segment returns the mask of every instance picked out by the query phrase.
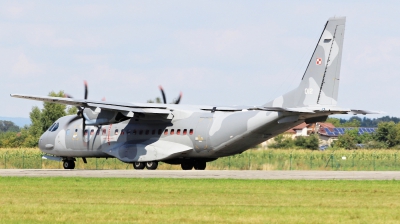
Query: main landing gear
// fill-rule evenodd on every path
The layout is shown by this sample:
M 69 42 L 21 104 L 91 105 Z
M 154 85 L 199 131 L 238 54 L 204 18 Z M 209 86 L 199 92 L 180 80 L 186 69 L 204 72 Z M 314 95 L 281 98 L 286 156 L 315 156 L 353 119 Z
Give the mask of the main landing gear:
M 181 166 L 182 170 L 192 170 L 194 168 L 196 170 L 205 170 L 206 168 L 206 162 L 202 161 L 188 161 L 181 164 Z
M 70 159 L 65 160 L 63 161 L 63 165 L 64 169 L 73 169 L 75 168 L 75 164 L 74 160 Z
M 158 166 L 158 162 L 156 161 L 151 161 L 149 162 L 137 162 L 133 163 L 133 165 L 134 169 L 138 170 L 142 170 L 146 167 L 149 170 L 156 170 Z

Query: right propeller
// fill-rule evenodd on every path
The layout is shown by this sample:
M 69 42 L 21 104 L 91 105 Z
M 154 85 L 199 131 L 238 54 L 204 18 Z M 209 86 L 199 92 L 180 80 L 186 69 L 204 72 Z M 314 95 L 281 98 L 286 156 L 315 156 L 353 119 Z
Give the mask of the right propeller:
M 162 86 L 160 84 L 159 88 L 161 92 L 163 99 L 163 103 L 166 104 L 167 104 L 166 96 Z M 174 99 L 172 103 L 170 104 L 179 104 L 182 97 L 182 93 L 181 91 L 178 97 L 179 98 Z

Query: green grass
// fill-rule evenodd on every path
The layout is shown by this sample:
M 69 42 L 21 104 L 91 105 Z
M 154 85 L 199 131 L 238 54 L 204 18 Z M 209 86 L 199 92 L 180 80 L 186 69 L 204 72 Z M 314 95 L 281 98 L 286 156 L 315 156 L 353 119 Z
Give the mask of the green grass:
M 207 169 L 212 170 L 357 170 L 376 171 L 395 170 L 400 170 L 400 157 L 399 150 L 339 150 L 332 151 L 292 150 L 254 150 L 246 150 L 244 153 L 228 157 L 224 157 L 212 162 L 207 163 Z M 13 148 L 0 149 L 0 169 L 62 169 L 62 163 L 60 162 L 45 160 L 41 160 L 42 152 L 37 148 L 23 148 L 19 149 Z M 114 158 L 106 159 L 87 158 L 88 163 L 84 164 L 78 157 L 76 164 L 76 169 L 133 169 L 132 165 L 124 163 Z M 160 163 L 158 169 L 170 170 L 171 169 L 180 169 L 180 166 Z
M 184 179 L 73 178 L 38 178 L 16 177 L 0 177 L 0 223 L 186 223 L 342 223 L 400 223 L 400 181 L 347 181 L 263 180 Z

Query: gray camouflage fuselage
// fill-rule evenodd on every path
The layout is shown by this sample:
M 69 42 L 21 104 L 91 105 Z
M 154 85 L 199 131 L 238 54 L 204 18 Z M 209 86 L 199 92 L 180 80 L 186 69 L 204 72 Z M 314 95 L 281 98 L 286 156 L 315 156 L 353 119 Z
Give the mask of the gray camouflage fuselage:
M 360 114 L 371 113 L 366 111 L 345 109 L 336 106 L 337 102 L 344 34 L 345 17 L 329 18 L 326 24 L 305 72 L 297 88 L 261 106 L 245 107 L 224 107 L 160 104 L 117 103 L 63 98 L 24 95 L 14 94 L 13 97 L 78 106 L 82 109 L 87 134 L 82 135 L 82 119 L 75 120 L 69 116 L 63 117 L 56 121 L 58 128 L 51 128 L 40 137 L 39 147 L 43 152 L 63 158 L 88 157 L 114 157 L 126 163 L 156 161 L 162 161 L 173 164 L 182 164 L 185 159 L 211 161 L 221 157 L 240 153 L 303 122 L 307 123 L 325 121 L 328 115 L 349 113 Z

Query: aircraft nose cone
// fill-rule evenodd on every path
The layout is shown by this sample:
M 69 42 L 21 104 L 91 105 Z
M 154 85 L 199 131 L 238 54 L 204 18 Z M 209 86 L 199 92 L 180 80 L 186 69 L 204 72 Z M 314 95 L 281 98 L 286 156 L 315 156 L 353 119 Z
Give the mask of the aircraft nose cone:
M 39 145 L 38 143 L 39 149 L 43 150 L 46 149 L 46 144 L 47 144 L 45 136 L 46 134 L 45 132 L 39 139 Z

